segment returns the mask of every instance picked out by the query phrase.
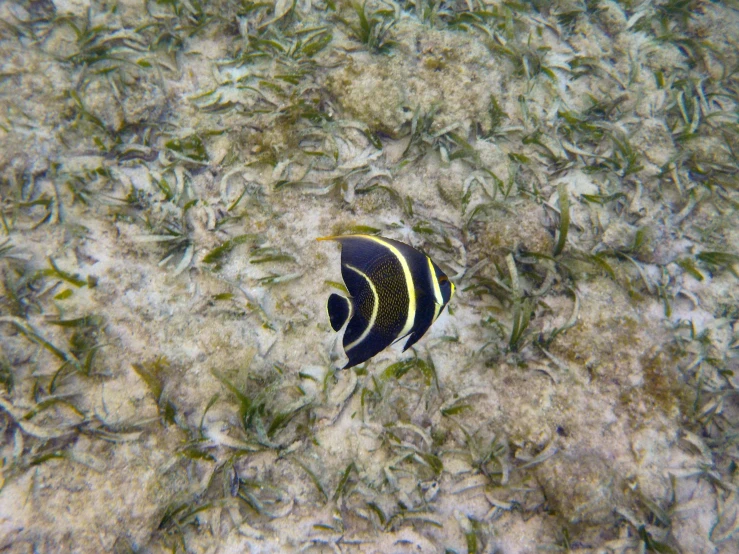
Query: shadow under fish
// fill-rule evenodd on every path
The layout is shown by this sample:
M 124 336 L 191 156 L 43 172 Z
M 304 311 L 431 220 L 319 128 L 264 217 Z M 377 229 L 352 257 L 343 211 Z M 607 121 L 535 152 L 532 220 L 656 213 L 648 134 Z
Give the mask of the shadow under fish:
M 342 277 L 349 294 L 349 298 L 334 293 L 328 298 L 327 309 L 332 328 L 337 332 L 349 321 L 343 339 L 343 347 L 349 359 L 343 370 L 363 363 L 396 341 L 408 337 L 403 350 L 407 350 L 421 338 L 441 313 L 456 290 L 446 275 L 427 255 L 399 241 L 371 235 L 348 235 L 318 238 L 317 240 L 333 240 L 342 243 L 341 265 Z

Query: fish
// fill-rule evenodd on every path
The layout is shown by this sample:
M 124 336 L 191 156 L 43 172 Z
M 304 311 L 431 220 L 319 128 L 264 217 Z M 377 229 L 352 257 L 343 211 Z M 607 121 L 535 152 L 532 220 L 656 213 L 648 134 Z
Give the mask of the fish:
M 352 235 L 321 237 L 316 240 L 338 241 L 341 245 L 341 272 L 349 297 L 333 293 L 328 297 L 327 308 L 330 325 L 338 333 L 348 321 L 343 338 L 343 348 L 349 360 L 342 369 L 351 368 L 368 360 L 392 344 L 408 337 L 403 352 L 414 345 L 426 332 L 443 311 L 455 292 L 455 286 L 429 256 L 402 242 L 378 236 L 357 234 Z

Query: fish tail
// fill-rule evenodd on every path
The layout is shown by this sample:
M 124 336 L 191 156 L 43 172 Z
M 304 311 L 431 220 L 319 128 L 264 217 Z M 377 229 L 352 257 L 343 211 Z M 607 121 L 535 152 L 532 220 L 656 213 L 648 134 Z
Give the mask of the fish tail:
M 329 297 L 327 303 L 327 310 L 331 326 L 335 331 L 339 331 L 343 327 L 350 317 L 352 312 L 352 307 L 349 299 L 333 292 Z

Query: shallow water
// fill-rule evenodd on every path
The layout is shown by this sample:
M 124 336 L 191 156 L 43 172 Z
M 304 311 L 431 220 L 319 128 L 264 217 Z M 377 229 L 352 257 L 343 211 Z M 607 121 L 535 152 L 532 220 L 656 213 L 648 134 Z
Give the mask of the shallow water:
M 7 2 L 0 5 L 0 270 L 3 290 L 0 299 L 0 548 L 5 552 L 641 552 L 730 553 L 739 550 L 737 488 L 738 182 L 739 14 L 736 2 L 368 2 L 365 7 L 312 1 L 259 2 Z M 394 237 L 428 253 L 454 281 L 458 291 L 447 310 L 410 352 L 395 345 L 357 368 L 339 372 L 347 359 L 324 311 L 328 294 L 340 288 L 339 247 L 316 237 L 359 232 Z

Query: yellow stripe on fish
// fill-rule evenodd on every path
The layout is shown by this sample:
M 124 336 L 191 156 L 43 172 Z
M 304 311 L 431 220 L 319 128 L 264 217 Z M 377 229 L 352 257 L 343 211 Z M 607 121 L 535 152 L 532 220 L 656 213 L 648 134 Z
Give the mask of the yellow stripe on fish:
M 373 294 L 373 298 L 372 313 L 364 331 L 355 341 L 345 346 L 346 351 L 350 350 L 365 339 L 375 324 L 379 307 L 379 299 L 376 288 L 368 276 L 358 269 L 346 263 L 346 267 L 360 275 L 365 280 Z
M 390 250 L 400 263 L 403 270 L 404 278 L 406 284 L 408 297 L 409 299 L 405 324 L 398 337 L 401 338 L 407 335 L 411 330 L 415 319 L 416 311 L 416 294 L 410 269 L 406 260 L 399 250 L 395 247 L 386 239 L 367 235 L 362 238 L 372 240 Z
M 437 279 L 432 279 L 434 294 L 435 302 L 440 305 L 444 304 L 440 289 L 439 284 Z M 435 275 L 433 264 L 429 256 L 425 256 L 428 263 L 429 271 L 430 275 Z

